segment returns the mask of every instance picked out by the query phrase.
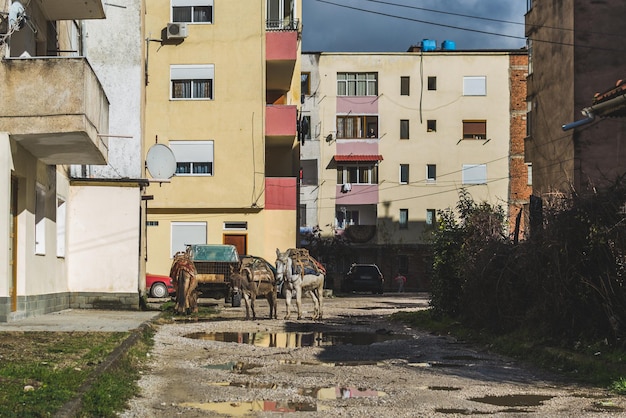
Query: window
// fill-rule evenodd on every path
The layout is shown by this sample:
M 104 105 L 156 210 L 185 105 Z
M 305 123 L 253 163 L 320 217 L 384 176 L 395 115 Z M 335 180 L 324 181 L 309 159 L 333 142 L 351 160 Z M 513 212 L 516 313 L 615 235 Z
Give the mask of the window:
M 400 164 L 399 180 L 400 184 L 408 184 L 409 182 L 409 165 L 407 164 Z
M 307 221 L 306 216 L 307 208 L 306 204 L 300 204 L 299 207 L 299 226 L 302 227 L 306 227 L 307 225 Z
M 378 165 L 364 162 L 359 164 L 341 165 L 337 166 L 337 184 L 343 184 L 347 183 L 354 184 L 378 184 Z
M 337 73 L 337 96 L 377 96 L 377 73 Z
M 486 96 L 486 76 L 467 76 L 463 78 L 463 96 Z
M 45 188 L 42 184 L 36 183 L 35 210 L 35 254 L 40 255 L 45 255 L 46 245 L 45 213 L 46 205 L 46 193 Z
M 434 164 L 428 164 L 427 167 L 427 182 L 435 182 L 436 180 L 436 165 Z
M 431 91 L 437 90 L 437 77 L 433 76 L 429 76 L 427 80 L 428 88 L 428 90 L 433 90 Z
M 409 120 L 400 120 L 400 139 L 409 139 Z
M 248 225 L 247 221 L 233 221 L 229 222 L 223 222 L 223 230 L 236 231 L 245 231 L 248 229 Z
M 526 164 L 527 168 L 527 185 L 532 185 L 532 163 L 528 163 Z
M 213 164 L 214 158 L 213 141 L 170 141 L 169 145 L 173 152 L 176 159 L 176 175 L 205 175 L 210 176 L 214 175 Z
M 338 228 L 344 229 L 351 225 L 359 225 L 359 212 L 356 210 L 348 210 L 344 207 L 340 207 L 336 212 L 336 223 Z
M 214 65 L 170 65 L 171 92 L 171 99 L 213 99 L 213 91 Z
M 531 137 L 532 131 L 533 110 L 533 102 L 531 101 L 527 101 L 526 125 L 526 137 Z
M 348 116 L 337 116 L 337 139 L 356 139 L 375 138 L 378 136 L 378 116 L 356 115 L 350 115 Z
M 435 225 L 436 217 L 436 210 L 434 209 L 426 209 L 426 218 L 425 222 L 427 226 L 433 226 Z
M 437 121 L 435 120 L 427 120 L 427 132 L 436 132 L 437 128 Z
M 207 222 L 172 222 L 171 227 L 171 253 L 173 257 L 177 252 L 186 250 L 186 245 L 197 244 L 206 244 L 207 240 Z
M 404 96 L 409 96 L 410 94 L 410 77 L 406 76 L 402 76 L 400 82 L 401 80 L 401 83 L 400 94 Z
M 57 257 L 65 257 L 65 249 L 66 227 L 66 200 L 58 196 L 57 197 L 56 219 L 57 237 Z
M 486 121 L 463 121 L 463 139 L 476 139 L 483 140 L 487 139 L 486 130 Z
M 408 229 L 408 209 L 400 209 L 399 212 L 399 228 L 402 229 Z
M 172 8 L 172 22 L 182 22 L 205 23 L 213 23 L 213 0 L 171 0 Z
M 298 134 L 300 137 L 300 142 L 304 143 L 304 140 L 311 139 L 311 116 L 307 115 L 302 115 L 302 119 L 300 122 L 300 132 L 299 130 Z
M 266 27 L 269 29 L 290 29 L 294 30 L 297 29 L 297 22 L 294 15 L 295 0 L 267 0 L 267 20 Z
M 318 185 L 318 180 L 317 159 L 311 159 L 309 160 L 301 160 L 301 168 L 302 172 L 301 177 L 301 185 Z
M 310 72 L 302 72 L 301 75 L 301 94 L 304 95 L 309 95 L 311 94 L 310 85 Z
M 487 166 L 484 164 L 464 164 L 462 171 L 462 184 L 487 184 Z

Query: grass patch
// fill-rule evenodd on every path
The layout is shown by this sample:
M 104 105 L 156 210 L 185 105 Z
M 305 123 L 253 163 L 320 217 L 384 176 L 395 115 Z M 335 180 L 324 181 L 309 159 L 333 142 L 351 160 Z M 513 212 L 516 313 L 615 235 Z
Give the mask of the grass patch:
M 495 335 L 482 330 L 471 329 L 463 326 L 460 322 L 445 318 L 434 318 L 429 310 L 413 312 L 399 312 L 392 315 L 392 319 L 440 335 L 450 335 L 473 344 L 483 346 L 493 351 L 559 374 L 577 382 L 602 387 L 606 387 L 617 393 L 626 393 L 626 351 L 620 348 L 610 346 L 604 342 L 588 343 L 579 342 L 573 345 L 555 341 L 538 334 L 531 329 L 519 330 L 503 335 Z
M 75 396 L 81 384 L 105 357 L 127 337 L 127 333 L 46 332 L 0 332 L 0 342 L 0 416 L 5 417 L 48 416 Z
M 148 354 L 153 345 L 154 328 L 146 327 L 140 338 L 122 357 L 115 366 L 103 373 L 84 396 L 81 417 L 116 417 L 118 412 L 126 408 L 128 400 L 140 393 L 137 383 L 140 377 L 140 371 L 145 368 Z

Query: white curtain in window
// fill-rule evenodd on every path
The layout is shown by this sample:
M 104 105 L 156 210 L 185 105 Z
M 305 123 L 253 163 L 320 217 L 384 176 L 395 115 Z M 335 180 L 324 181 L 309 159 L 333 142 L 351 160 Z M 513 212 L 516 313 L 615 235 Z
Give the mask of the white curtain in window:
M 172 7 L 179 7 L 200 6 L 213 6 L 213 0 L 171 0 Z
M 173 152 L 177 162 L 213 162 L 213 141 L 170 141 L 169 145 Z
M 486 76 L 468 76 L 463 78 L 463 95 L 468 96 L 486 96 Z
M 185 251 L 187 244 L 206 244 L 207 240 L 207 222 L 172 222 L 171 227 L 171 252 L 172 256 L 179 251 Z
M 214 78 L 214 65 L 210 64 L 204 65 L 170 65 L 170 76 L 171 80 L 205 80 Z
M 475 165 L 471 164 L 464 164 L 462 174 L 462 184 L 487 184 L 487 166 L 484 164 L 479 164 Z

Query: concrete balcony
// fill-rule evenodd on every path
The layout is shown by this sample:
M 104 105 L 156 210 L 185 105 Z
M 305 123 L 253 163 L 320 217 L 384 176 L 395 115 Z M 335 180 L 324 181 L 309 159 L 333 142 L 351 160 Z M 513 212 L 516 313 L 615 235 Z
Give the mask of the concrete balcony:
M 298 56 L 298 29 L 290 30 L 270 31 L 266 32 L 266 72 L 267 76 L 266 85 L 266 90 L 280 94 L 290 90 L 292 80 L 295 66 Z
M 294 105 L 267 105 L 266 110 L 265 123 L 266 121 L 265 129 L 266 143 L 270 146 L 291 146 L 296 138 L 297 131 L 296 127 L 297 117 L 297 107 Z
M 109 120 L 109 103 L 101 84 L 86 58 L 47 58 L 26 58 L 6 59 L 0 63 L 0 87 L 2 91 L 2 99 L 0 103 L 0 131 L 8 132 L 10 137 L 36 157 L 47 164 L 106 164 L 108 143 L 107 139 Z
M 38 3 L 46 17 L 49 21 L 68 20 L 105 19 L 105 15 L 102 0 L 46 0 Z

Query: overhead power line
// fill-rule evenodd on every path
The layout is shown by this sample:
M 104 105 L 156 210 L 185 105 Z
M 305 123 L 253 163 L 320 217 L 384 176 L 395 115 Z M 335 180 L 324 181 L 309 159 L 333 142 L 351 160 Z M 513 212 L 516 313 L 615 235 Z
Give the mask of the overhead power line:
M 400 16 L 392 14 L 341 4 L 326 0 L 316 0 L 317 2 L 343 8 L 390 18 L 403 20 L 441 27 L 493 36 L 522 40 L 528 39 L 524 36 L 512 35 L 489 31 L 468 28 L 452 25 L 413 18 L 405 16 Z M 535 38 L 536 37 L 529 37 L 533 42 L 575 47 L 580 48 L 588 48 L 598 50 L 623 53 L 625 49 L 618 49 L 592 45 L 586 45 Z

